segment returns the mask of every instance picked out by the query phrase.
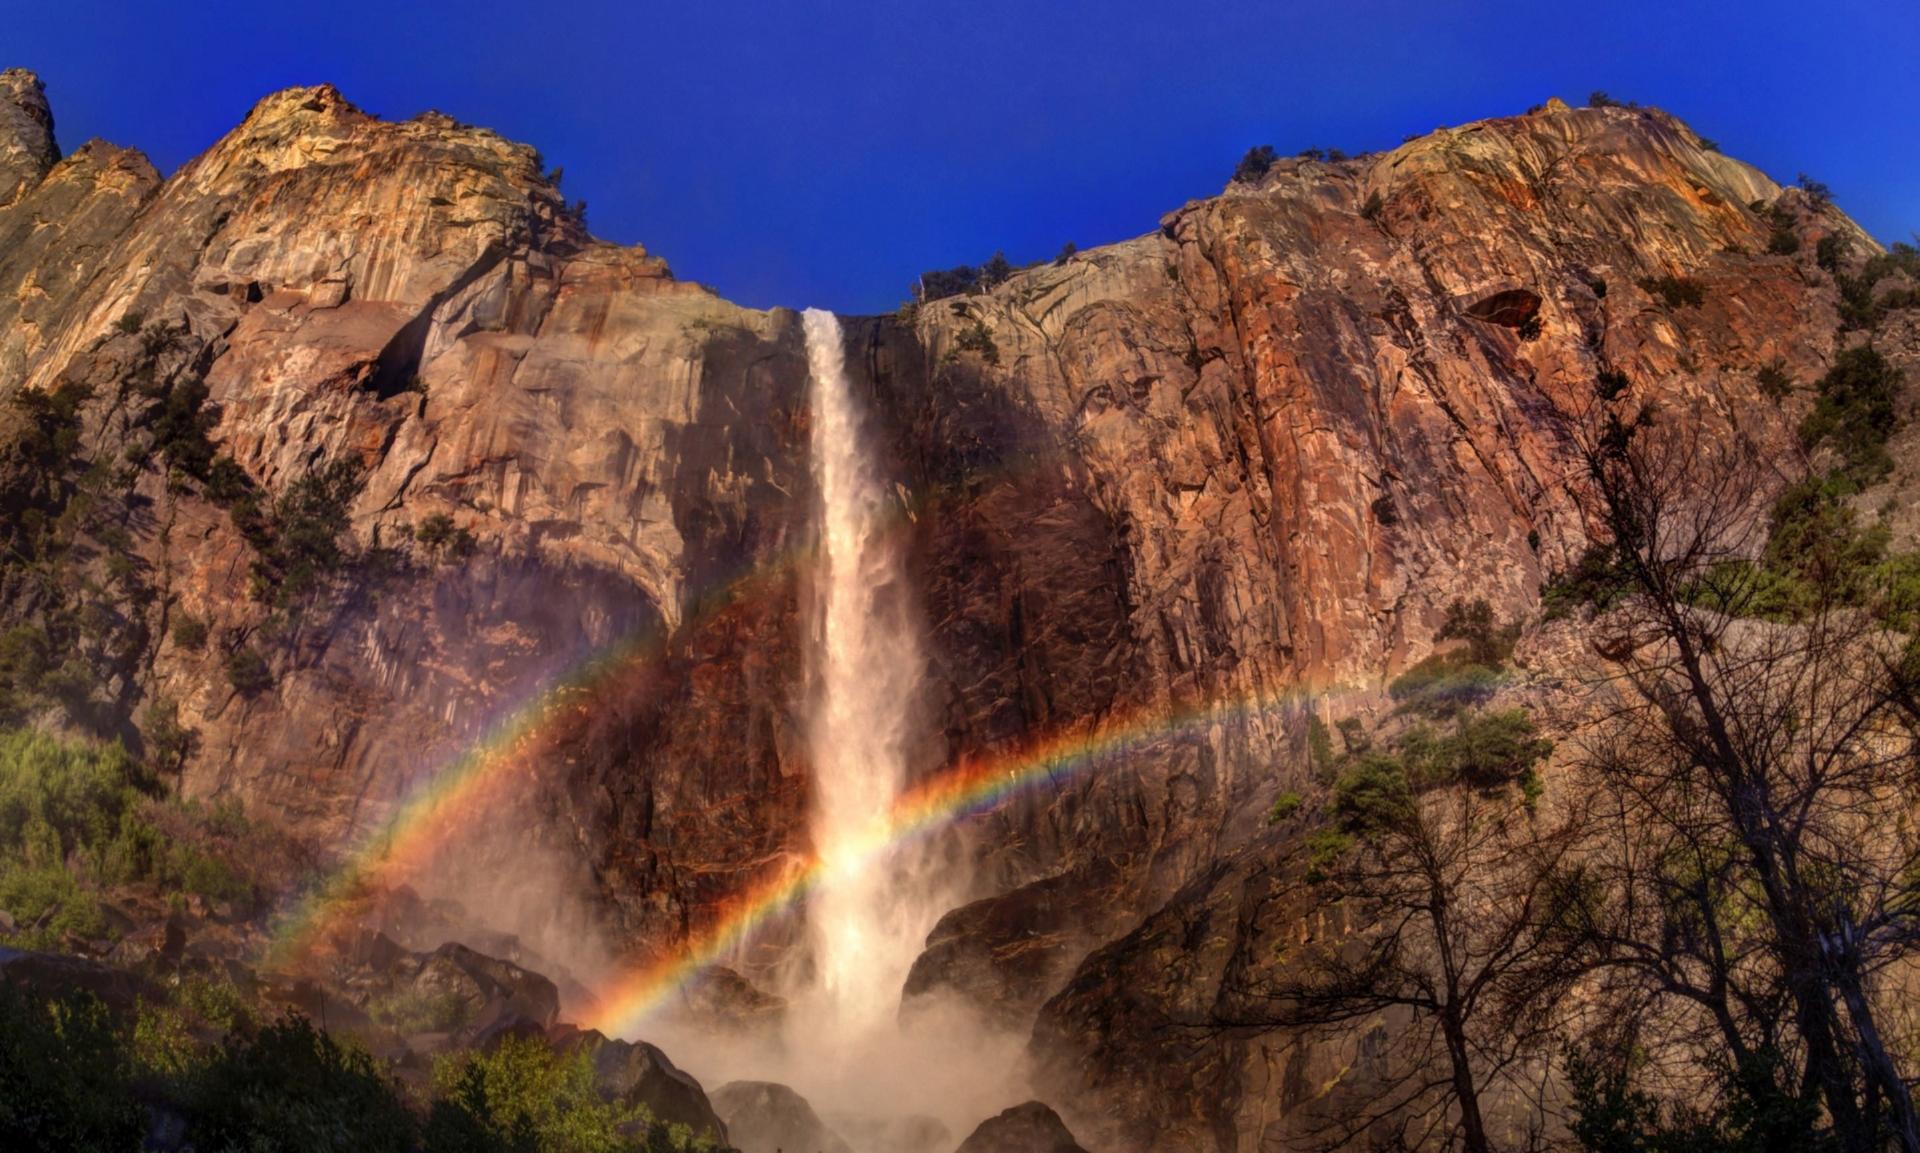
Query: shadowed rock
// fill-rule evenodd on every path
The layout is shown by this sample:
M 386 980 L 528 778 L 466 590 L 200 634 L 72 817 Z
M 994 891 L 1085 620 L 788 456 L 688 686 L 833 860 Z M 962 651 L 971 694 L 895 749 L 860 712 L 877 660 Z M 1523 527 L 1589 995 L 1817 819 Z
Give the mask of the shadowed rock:
M 715 1111 L 725 1123 L 730 1141 L 744 1153 L 854 1153 L 848 1143 L 824 1124 L 805 1099 L 788 1086 L 771 1082 L 737 1081 L 720 1086 L 710 1097 Z
M 1031 1101 L 1007 1110 L 981 1123 L 954 1153 L 1086 1153 L 1054 1111 L 1043 1103 Z

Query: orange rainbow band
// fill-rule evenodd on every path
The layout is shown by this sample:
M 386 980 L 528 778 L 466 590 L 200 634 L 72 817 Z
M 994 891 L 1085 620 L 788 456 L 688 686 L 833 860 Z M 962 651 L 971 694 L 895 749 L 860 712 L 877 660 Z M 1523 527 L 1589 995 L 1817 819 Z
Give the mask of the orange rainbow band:
M 1238 719 L 1274 712 L 1302 695 L 1257 694 L 1236 701 L 1179 708 L 1142 708 L 1122 721 L 1086 730 L 1065 732 L 999 755 L 963 761 L 900 796 L 885 826 L 835 859 L 840 866 L 870 861 L 900 845 L 1025 790 L 1061 783 L 1110 758 L 1146 743 Z M 795 904 L 824 874 L 824 864 L 814 857 L 757 886 L 725 906 L 712 927 L 692 937 L 678 955 L 625 973 L 598 991 L 587 1024 L 611 1035 L 627 1034 L 708 969 L 734 953 L 760 927 Z

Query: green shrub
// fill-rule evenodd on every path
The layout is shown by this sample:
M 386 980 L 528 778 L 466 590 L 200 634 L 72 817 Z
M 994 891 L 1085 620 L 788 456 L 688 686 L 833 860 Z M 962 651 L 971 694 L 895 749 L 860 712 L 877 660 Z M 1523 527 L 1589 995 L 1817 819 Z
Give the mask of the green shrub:
M 1256 182 L 1270 171 L 1278 159 L 1275 149 L 1270 145 L 1260 145 L 1249 149 L 1236 167 L 1232 179 L 1235 183 L 1251 183 Z
M 451 539 L 455 530 L 455 524 L 451 516 L 442 512 L 435 512 L 423 517 L 413 530 L 414 539 L 431 550 L 436 552 L 443 548 Z
M 171 631 L 172 641 L 177 648 L 189 651 L 199 651 L 204 648 L 209 634 L 209 627 L 205 619 L 183 611 L 176 615 Z
M 0 1148 L 28 1153 L 128 1153 L 141 1147 L 147 1119 L 132 1095 L 129 1062 L 104 1006 L 90 995 L 47 997 L 0 980 Z
M 1847 241 L 1838 233 L 1829 233 L 1821 238 L 1816 245 L 1816 263 L 1823 269 L 1831 273 L 1837 272 L 1848 250 Z
M 1304 803 L 1304 797 L 1296 790 L 1287 790 L 1280 793 L 1269 810 L 1269 823 L 1278 823 L 1288 819 L 1297 813 Z
M 295 1014 L 263 1028 L 251 1037 L 233 1036 L 198 1075 L 189 1089 L 188 1134 L 197 1147 L 214 1150 L 273 1150 L 277 1153 L 329 1153 L 348 1149 L 361 1153 L 412 1153 L 416 1121 L 385 1071 L 365 1051 L 341 1045 Z
M 1072 240 L 1064 243 L 1062 247 L 1052 262 L 1055 267 L 1064 266 L 1078 251 L 1077 245 Z
M 1776 401 L 1785 399 L 1792 392 L 1793 382 L 1785 370 L 1783 361 L 1777 359 L 1757 371 L 1756 382 L 1762 394 Z
M 1615 551 L 1609 545 L 1595 544 L 1586 549 L 1573 567 L 1553 574 L 1542 591 L 1543 618 L 1549 621 L 1570 617 L 1582 609 L 1605 611 L 1612 608 L 1627 596 L 1632 586 L 1629 578 L 1620 569 Z
M 374 999 L 368 1006 L 369 1015 L 378 1022 L 402 1034 L 449 1032 L 465 1024 L 470 1014 L 470 1008 L 465 998 L 455 991 L 423 992 L 410 987 L 396 993 Z
M 1884 475 L 1892 465 L 1885 446 L 1896 424 L 1900 376 L 1893 366 L 1872 346 L 1860 346 L 1842 351 L 1828 372 L 1815 382 L 1816 404 L 1799 429 L 1801 442 L 1810 449 L 1826 444 L 1841 458 L 1842 467 L 1856 483 L 1867 484 Z
M 243 697 L 252 697 L 272 687 L 273 679 L 271 671 L 264 657 L 249 645 L 231 652 L 226 661 L 226 671 L 229 682 L 235 691 Z
M 999 364 L 999 351 L 990 331 L 983 321 L 975 320 L 971 325 L 961 330 L 956 337 L 955 346 L 957 350 L 977 353 L 987 364 Z
M 643 1105 L 608 1101 L 600 1094 L 590 1054 L 583 1050 L 567 1057 L 556 1053 L 541 1039 L 508 1035 L 489 1051 L 464 1053 L 440 1059 L 432 1077 L 440 1100 L 469 1116 L 469 1131 L 487 1132 L 506 1144 L 491 1147 L 522 1148 L 523 1135 L 531 1131 L 538 1153 L 599 1153 L 628 1148 L 628 1132 L 650 1129 L 654 1120 Z

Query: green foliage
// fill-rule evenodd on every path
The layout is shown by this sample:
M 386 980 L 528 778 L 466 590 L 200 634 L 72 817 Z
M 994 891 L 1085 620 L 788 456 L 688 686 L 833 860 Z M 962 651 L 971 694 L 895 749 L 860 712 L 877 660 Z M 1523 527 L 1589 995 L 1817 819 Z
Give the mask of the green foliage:
M 1830 370 L 1815 383 L 1817 398 L 1814 409 L 1801 424 L 1800 437 L 1805 447 L 1829 446 L 1837 453 L 1848 476 L 1864 485 L 1882 476 L 1892 467 L 1885 446 L 1897 423 L 1896 399 L 1901 382 L 1897 370 L 1871 345 L 1842 350 Z
M 129 1062 L 104 1007 L 91 996 L 45 997 L 0 980 L 0 1148 L 28 1153 L 127 1153 L 140 1147 L 147 1121 L 131 1092 Z
M 1275 150 L 1271 145 L 1260 145 L 1249 149 L 1237 165 L 1232 177 L 1234 183 L 1251 183 L 1256 182 L 1270 171 L 1279 158 Z
M 374 999 L 368 1006 L 369 1015 L 378 1022 L 402 1034 L 449 1032 L 465 1024 L 469 1015 L 469 1005 L 457 991 L 447 990 L 436 993 L 408 988 L 394 994 Z
M 646 1133 L 646 1150 L 687 1148 L 693 1144 L 685 1133 L 672 1134 L 656 1123 L 643 1105 L 606 1100 L 599 1092 L 590 1055 L 583 1050 L 570 1056 L 558 1054 L 540 1039 L 509 1035 L 487 1052 L 470 1052 L 442 1059 L 434 1068 L 434 1084 L 445 1107 L 438 1110 L 443 1131 L 457 1131 L 463 1135 L 485 1134 L 494 1143 L 447 1146 L 470 1149 L 525 1149 L 529 1132 L 539 1153 L 612 1153 L 632 1147 L 631 1132 Z
M 1612 108 L 1637 109 L 1641 106 L 1637 102 L 1616 100 L 1603 90 L 1594 90 L 1588 97 L 1588 108 Z
M 1785 370 L 1783 361 L 1778 359 L 1760 368 L 1756 375 L 1756 382 L 1762 394 L 1776 401 L 1785 399 L 1792 392 L 1793 382 Z
M 1292 817 L 1300 810 L 1304 803 L 1304 797 L 1296 790 L 1286 790 L 1277 796 L 1269 812 L 1269 823 L 1279 823 Z
M 1858 276 L 1848 276 L 1835 270 L 1834 277 L 1841 294 L 1840 309 L 1843 329 L 1871 329 L 1887 311 L 1920 307 L 1920 291 L 1911 286 L 1876 294 L 1876 287 L 1880 281 L 1896 274 L 1903 275 L 1911 281 L 1920 279 L 1920 250 L 1908 243 L 1895 243 L 1887 253 L 1874 256 L 1867 260 Z
M 1713 1087 L 1704 1104 L 1663 1102 L 1636 1083 L 1635 1073 L 1646 1061 L 1636 1050 L 1618 1054 L 1592 1049 L 1568 1054 L 1569 1133 L 1587 1153 L 1773 1153 L 1792 1149 L 1798 1153 L 1817 1153 L 1834 1148 L 1830 1139 L 1818 1131 L 1819 1109 L 1811 1096 L 1803 1097 L 1781 1087 L 1783 1061 L 1771 1050 L 1762 1050 L 1743 1068 L 1733 1068 L 1723 1060 L 1712 1062 Z
M 1542 591 L 1543 618 L 1549 621 L 1567 618 L 1584 609 L 1603 612 L 1613 607 L 1626 597 L 1631 588 L 1630 579 L 1621 569 L 1617 552 L 1610 545 L 1595 544 L 1586 549 L 1573 567 L 1553 574 Z
M 423 517 L 413 530 L 414 539 L 434 551 L 444 548 L 452 538 L 455 530 L 455 524 L 451 516 L 442 512 L 435 512 Z
M 1826 184 L 1815 179 L 1804 171 L 1797 175 L 1796 184 L 1816 206 L 1824 207 L 1832 202 L 1832 189 Z
M 269 516 L 250 508 L 249 524 L 241 525 L 258 552 L 251 576 L 255 597 L 286 610 L 315 591 L 327 576 L 342 566 L 349 557 L 341 539 L 350 527 L 349 508 L 363 486 L 362 468 L 356 460 L 341 459 L 294 481 L 280 497 Z M 243 515 L 236 509 L 236 524 Z
M 225 668 L 230 685 L 241 697 L 253 697 L 272 687 L 273 676 L 264 656 L 251 646 L 244 646 L 229 653 L 225 663 Z
M 983 321 L 976 320 L 958 333 L 955 342 L 956 350 L 977 353 L 987 364 L 999 364 L 999 351 L 990 331 Z
M 1078 251 L 1077 245 L 1071 241 L 1066 241 L 1052 262 L 1055 267 L 1064 266 Z
M 1492 696 L 1502 678 L 1501 668 L 1509 658 L 1520 631 L 1517 621 L 1501 626 L 1484 598 L 1469 602 L 1459 598 L 1450 603 L 1437 637 L 1442 640 L 1461 640 L 1466 648 L 1431 654 L 1390 683 L 1387 691 L 1403 711 L 1445 718 L 1481 704 Z
M 232 1037 L 189 1085 L 189 1135 L 197 1147 L 215 1150 L 273 1150 L 277 1153 L 330 1153 L 348 1148 L 363 1153 L 411 1153 L 417 1123 L 391 1080 L 370 1055 L 356 1048 L 343 1046 L 296 1014 L 260 1029 L 256 1035 Z
M 930 270 L 922 273 L 914 293 L 914 298 L 922 303 L 946 297 L 990 289 L 1010 278 L 1017 269 L 1010 263 L 1002 252 L 996 252 L 989 260 L 980 266 L 960 265 L 948 270 Z
M 1326 724 L 1316 715 L 1309 715 L 1307 723 L 1309 766 L 1318 780 L 1330 781 L 1337 766 L 1337 755 L 1333 747 L 1331 733 Z
M 1437 636 L 1442 640 L 1465 640 L 1472 660 L 1480 664 L 1497 667 L 1510 658 L 1520 632 L 1518 621 L 1502 626 L 1497 622 L 1491 607 L 1483 597 L 1470 602 L 1457 597 L 1449 605 Z
M 1401 710 L 1439 717 L 1451 716 L 1462 709 L 1479 706 L 1492 696 L 1502 679 L 1499 669 L 1476 661 L 1465 650 L 1449 650 L 1429 655 L 1389 683 L 1388 692 Z
M 460 1070 L 457 1081 L 433 1102 L 423 1132 L 423 1153 L 539 1153 L 540 1148 L 531 1117 L 524 1113 L 503 1117 L 490 1097 L 485 1072 L 476 1066 L 468 1065 Z
M 181 610 L 175 617 L 171 631 L 172 640 L 175 646 L 186 651 L 199 651 L 204 648 L 209 634 L 209 628 L 205 619 Z
M 1644 278 L 1638 282 L 1642 289 L 1662 300 L 1668 308 L 1698 307 L 1704 304 L 1705 294 L 1701 285 L 1690 278 L 1670 275 Z
M 1837 272 L 1843 259 L 1846 255 L 1849 247 L 1844 237 L 1837 233 L 1827 233 L 1816 243 L 1816 264 L 1831 274 Z
M 212 838 L 235 836 L 242 827 L 230 807 L 215 806 L 212 817 L 197 820 L 199 838 L 165 832 L 182 827 L 180 818 L 160 819 L 155 783 L 118 744 L 98 745 L 65 741 L 34 731 L 0 730 L 0 903 L 23 927 L 15 942 L 33 947 L 59 948 L 68 934 L 93 940 L 107 933 L 95 893 L 99 886 L 146 882 L 216 900 L 238 901 L 251 897 L 252 886 Z M 195 810 L 182 810 L 192 829 Z

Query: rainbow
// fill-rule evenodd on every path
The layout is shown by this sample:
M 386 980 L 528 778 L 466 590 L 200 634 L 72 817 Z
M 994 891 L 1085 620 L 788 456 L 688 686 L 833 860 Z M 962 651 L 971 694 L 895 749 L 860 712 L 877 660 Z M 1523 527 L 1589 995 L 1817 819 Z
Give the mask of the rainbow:
M 542 739 L 562 717 L 591 707 L 592 700 L 666 655 L 669 629 L 632 634 L 599 649 L 505 716 L 465 750 L 425 776 L 423 782 L 278 924 L 266 956 L 269 963 L 286 964 L 298 958 L 361 913 L 361 897 L 422 867 L 472 819 L 483 815 Z M 695 601 L 678 631 L 766 593 L 765 587 L 791 574 L 807 557 L 805 550 L 789 550 L 716 586 Z M 971 486 L 942 486 L 910 499 L 895 512 L 896 526 L 901 529 L 946 506 L 967 501 L 982 478 L 975 476 Z
M 595 701 L 665 656 L 671 630 L 664 628 L 641 630 L 596 650 L 492 726 L 479 740 L 426 776 L 422 784 L 360 842 L 356 848 L 277 925 L 267 956 L 269 963 L 288 964 L 360 914 L 361 896 L 423 868 L 471 820 L 484 815 L 540 745 L 565 717 L 582 715 Z M 764 587 L 791 569 L 795 559 L 791 554 L 722 584 L 696 604 L 689 620 L 708 620 L 765 592 Z
M 909 842 L 1020 793 L 1060 783 L 1142 745 L 1240 719 L 1274 712 L 1298 696 L 1256 694 L 1234 701 L 1143 708 L 1107 724 L 1063 732 L 996 755 L 961 761 L 900 796 L 886 822 L 864 841 L 835 854 L 833 868 L 860 867 Z M 722 906 L 711 927 L 689 939 L 679 954 L 624 973 L 596 992 L 585 1023 L 611 1035 L 626 1035 L 714 965 L 731 955 L 765 924 L 787 911 L 824 877 L 829 864 L 818 858 L 799 858 L 775 875 Z

